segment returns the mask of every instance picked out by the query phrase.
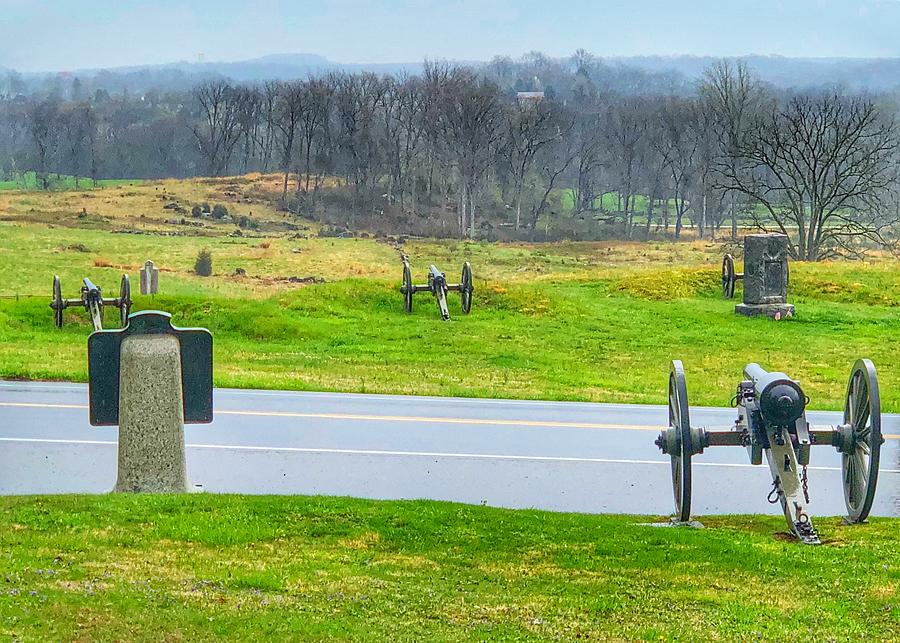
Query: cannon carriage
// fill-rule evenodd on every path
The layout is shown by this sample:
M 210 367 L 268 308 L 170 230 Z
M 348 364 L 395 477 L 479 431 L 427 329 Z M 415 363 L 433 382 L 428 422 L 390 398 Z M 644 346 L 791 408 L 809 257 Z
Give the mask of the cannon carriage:
M 876 370 L 871 361 L 862 358 L 853 365 L 848 385 L 842 424 L 836 427 L 812 428 L 806 420 L 806 406 L 809 400 L 798 383 L 783 373 L 766 371 L 757 364 L 747 364 L 733 400 L 739 415 L 731 429 L 715 430 L 691 426 L 684 367 L 679 360 L 672 361 L 669 378 L 669 427 L 661 432 L 655 443 L 670 458 L 675 504 L 675 522 L 690 522 L 692 490 L 691 459 L 709 447 L 724 446 L 741 446 L 746 447 L 751 464 L 760 465 L 765 455 L 773 480 L 769 501 L 781 504 L 790 531 L 805 544 L 819 544 L 820 540 L 808 512 L 809 498 L 806 470 L 812 446 L 833 446 L 842 456 L 842 482 L 848 523 L 861 523 L 867 519 L 873 503 L 878 477 L 880 449 L 882 444 L 880 399 Z
M 451 291 L 460 292 L 462 313 L 468 314 L 471 309 L 474 288 L 470 263 L 466 261 L 463 265 L 460 283 L 454 284 L 448 283 L 444 274 L 434 264 L 430 266 L 426 284 L 413 284 L 408 260 L 403 259 L 403 281 L 400 289 L 404 299 L 404 308 L 407 313 L 413 312 L 413 295 L 418 292 L 430 292 L 436 301 L 442 320 L 446 321 L 450 319 L 450 315 L 447 303 L 447 293 Z
M 67 307 L 81 306 L 89 313 L 95 331 L 102 330 L 103 310 L 105 306 L 112 306 L 118 308 L 121 327 L 125 327 L 132 306 L 130 280 L 127 274 L 123 274 L 121 279 L 119 297 L 113 298 L 104 298 L 100 287 L 93 283 L 89 278 L 85 277 L 78 298 L 68 299 L 62 298 L 61 284 L 58 276 L 54 276 L 53 283 L 53 293 L 50 305 L 54 312 L 54 322 L 58 329 L 63 327 L 63 312 Z

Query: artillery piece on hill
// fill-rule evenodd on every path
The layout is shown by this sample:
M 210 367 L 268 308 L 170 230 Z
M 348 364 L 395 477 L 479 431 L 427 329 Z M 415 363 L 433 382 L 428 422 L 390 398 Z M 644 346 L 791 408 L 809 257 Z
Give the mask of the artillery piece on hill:
M 113 306 L 119 309 L 120 325 L 125 328 L 132 304 L 129 276 L 123 273 L 121 280 L 119 298 L 104 298 L 99 286 L 95 285 L 89 278 L 85 277 L 80 292 L 80 297 L 75 299 L 66 299 L 62 297 L 60 280 L 58 276 L 54 276 L 53 283 L 53 295 L 50 305 L 54 312 L 54 320 L 57 328 L 63 328 L 63 312 L 66 308 L 74 306 L 82 306 L 90 314 L 93 326 L 95 331 L 102 330 L 103 306 Z
M 832 446 L 842 454 L 842 479 L 848 524 L 865 522 L 872 507 L 878 478 L 880 451 L 882 443 L 880 398 L 876 370 L 871 361 L 862 358 L 853 365 L 847 390 L 842 425 L 826 429 L 812 429 L 806 419 L 806 406 L 809 400 L 798 383 L 783 373 L 766 371 L 757 364 L 747 364 L 733 400 L 738 412 L 734 426 L 726 430 L 711 430 L 691 426 L 684 369 L 679 360 L 672 361 L 669 378 L 669 428 L 661 432 L 655 443 L 670 459 L 676 511 L 674 521 L 689 522 L 692 495 L 691 458 L 712 446 L 742 446 L 747 449 L 751 464 L 760 465 L 765 454 L 773 480 L 768 500 L 773 504 L 780 501 L 790 531 L 805 544 L 819 544 L 820 540 L 807 511 L 809 501 L 806 468 L 809 463 L 811 446 Z
M 411 271 L 408 261 L 404 257 L 403 264 L 403 281 L 400 290 L 404 297 L 404 308 L 407 313 L 412 312 L 413 302 L 413 295 L 417 292 L 430 292 L 436 300 L 442 320 L 448 321 L 450 317 L 446 296 L 449 291 L 458 291 L 461 297 L 462 312 L 467 315 L 471 310 L 473 290 L 472 270 L 468 261 L 464 262 L 460 284 L 448 284 L 445 276 L 433 263 L 429 269 L 427 284 L 416 285 L 412 283 Z

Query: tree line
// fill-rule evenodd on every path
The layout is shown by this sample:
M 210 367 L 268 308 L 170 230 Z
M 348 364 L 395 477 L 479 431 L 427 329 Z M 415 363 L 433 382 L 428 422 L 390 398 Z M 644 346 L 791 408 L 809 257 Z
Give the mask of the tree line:
M 313 214 L 322 202 L 324 177 L 341 177 L 347 199 L 348 225 L 393 211 L 426 221 L 436 210 L 455 212 L 455 235 L 479 238 L 500 225 L 512 236 L 540 239 L 540 232 L 564 218 L 593 222 L 606 234 L 632 239 L 664 234 L 680 239 L 688 227 L 696 237 L 736 233 L 745 226 L 788 233 L 796 258 L 817 259 L 839 252 L 855 252 L 862 243 L 890 243 L 900 215 L 897 192 L 898 134 L 891 107 L 878 97 L 824 89 L 799 92 L 779 91 L 758 81 L 743 63 L 724 61 L 712 65 L 699 83 L 687 85 L 675 76 L 614 70 L 582 51 L 568 59 L 554 60 L 534 54 L 519 61 L 499 59 L 479 68 L 426 62 L 422 74 L 394 77 L 360 73 L 332 73 L 302 80 L 239 84 L 223 80 L 207 80 L 189 91 L 151 91 L 113 96 L 100 89 L 89 95 L 0 94 L 0 173 L 10 176 L 34 170 L 42 187 L 51 188 L 53 173 L 96 179 L 219 176 L 257 171 L 281 173 L 281 202 L 297 214 Z

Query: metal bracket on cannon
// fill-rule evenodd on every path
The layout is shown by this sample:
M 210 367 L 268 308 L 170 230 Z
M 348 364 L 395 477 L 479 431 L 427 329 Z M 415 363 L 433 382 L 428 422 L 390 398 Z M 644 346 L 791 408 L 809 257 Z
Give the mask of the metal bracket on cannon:
M 430 292 L 436 300 L 442 319 L 446 321 L 450 319 L 446 296 L 449 291 L 458 291 L 461 297 L 462 312 L 467 315 L 471 310 L 473 290 L 472 270 L 468 261 L 464 263 L 460 283 L 456 284 L 448 284 L 445 275 L 434 265 L 430 265 L 427 284 L 416 285 L 412 283 L 411 271 L 408 261 L 404 257 L 403 262 L 403 281 L 400 290 L 404 297 L 404 308 L 407 313 L 412 312 L 413 296 L 416 292 Z
M 880 400 L 876 371 L 871 361 L 860 358 L 853 367 L 849 381 L 842 425 L 828 429 L 812 429 L 806 419 L 805 410 L 808 399 L 798 383 L 783 373 L 767 372 L 756 364 L 748 364 L 735 396 L 738 416 L 734 426 L 726 431 L 691 427 L 684 370 L 681 361 L 672 361 L 669 378 L 669 427 L 659 435 L 655 443 L 670 459 L 676 511 L 674 520 L 684 523 L 690 521 L 692 492 L 691 459 L 710 446 L 746 446 L 752 464 L 761 464 L 764 453 L 774 480 L 768 501 L 781 504 L 789 528 L 796 537 L 806 544 L 820 544 L 807 509 L 809 502 L 806 473 L 811 446 L 833 446 L 842 454 L 842 478 L 848 523 L 863 523 L 868 516 L 875 496 L 882 442 Z
M 57 328 L 63 328 L 63 312 L 66 308 L 74 306 L 82 306 L 90 314 L 93 326 L 95 331 L 102 330 L 103 306 L 113 306 L 119 309 L 121 326 L 125 328 L 132 304 L 129 278 L 127 274 L 122 274 L 119 298 L 104 298 L 99 286 L 95 285 L 89 278 L 84 277 L 79 299 L 64 299 L 62 296 L 59 276 L 54 276 L 53 283 L 53 297 L 50 305 L 54 312 L 54 320 Z

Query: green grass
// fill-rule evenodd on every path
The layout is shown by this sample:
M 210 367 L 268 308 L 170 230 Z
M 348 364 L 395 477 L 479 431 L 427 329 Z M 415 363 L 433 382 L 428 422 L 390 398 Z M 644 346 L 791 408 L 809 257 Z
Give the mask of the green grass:
M 512 640 L 636 639 L 703 640 L 896 640 L 900 635 L 900 559 L 896 519 L 875 519 L 868 525 L 846 527 L 837 518 L 816 520 L 826 544 L 809 548 L 775 536 L 784 528 L 780 517 L 705 518 L 706 530 L 662 529 L 638 525 L 653 517 L 583 515 L 504 510 L 433 502 L 380 502 L 326 498 L 202 496 L 73 496 L 0 498 L 0 637 L 16 640 Z
M 159 237 L 64 229 L 36 230 L 38 226 L 6 226 L 0 241 L 0 262 L 9 280 L 38 297 L 0 300 L 0 377 L 86 380 L 85 346 L 90 324 L 84 310 L 69 309 L 63 330 L 54 329 L 49 305 L 50 275 L 61 273 L 65 296 L 75 297 L 82 275 L 89 275 L 112 297 L 123 269 L 130 272 L 137 292 L 137 268 L 150 253 L 166 271 L 161 274 L 162 295 L 152 298 L 135 295 L 136 309 L 157 308 L 173 313 L 176 325 L 208 327 L 215 336 L 215 382 L 220 386 L 651 403 L 665 403 L 668 362 L 675 357 L 685 362 L 691 404 L 722 406 L 729 402 L 744 365 L 752 360 L 800 379 L 815 408 L 841 409 L 849 368 L 858 357 L 870 357 L 879 369 L 884 411 L 900 411 L 900 371 L 894 358 L 900 347 L 900 293 L 895 262 L 793 264 L 791 300 L 798 306 L 798 318 L 779 322 L 739 317 L 718 292 L 717 248 L 690 244 L 557 244 L 542 246 L 430 242 L 407 243 L 417 281 L 422 281 L 428 261 L 435 261 L 454 278 L 463 258 L 475 266 L 476 290 L 472 315 L 462 316 L 457 296 L 451 294 L 452 323 L 441 322 L 428 295 L 417 295 L 412 316 L 402 312 L 397 253 L 386 244 L 364 239 L 272 239 L 266 249 L 258 239 Z M 190 274 L 197 248 L 211 246 L 218 276 L 207 279 Z M 265 280 L 261 275 L 317 275 L 327 283 L 299 287 Z M 93 267 L 97 257 L 115 257 L 123 264 L 104 268 Z M 90 253 L 64 249 L 70 239 L 87 245 Z M 248 278 L 228 277 L 236 265 L 248 268 Z M 108 310 L 108 324 L 114 328 L 116 310 Z
M 595 208 L 601 209 L 612 212 L 620 211 L 619 196 L 618 192 L 607 192 L 597 197 L 596 197 L 593 204 Z M 575 194 L 573 190 L 569 189 L 559 190 L 560 201 L 564 211 L 569 212 L 575 209 Z M 633 195 L 633 202 L 631 205 L 631 211 L 645 213 L 649 203 L 649 197 L 641 194 Z M 670 209 L 674 209 L 674 200 L 670 200 Z
M 58 191 L 79 190 L 108 187 L 114 187 L 122 185 L 136 185 L 145 182 L 139 179 L 99 179 L 95 187 L 90 178 L 79 177 L 77 189 L 74 176 L 50 173 L 50 189 Z M 34 171 L 28 171 L 0 181 L 0 190 L 42 190 L 43 186 Z

